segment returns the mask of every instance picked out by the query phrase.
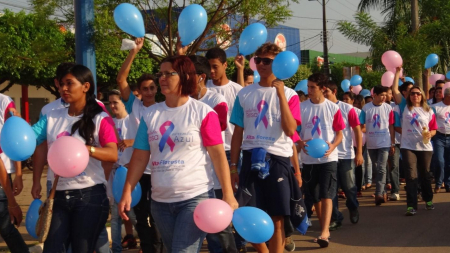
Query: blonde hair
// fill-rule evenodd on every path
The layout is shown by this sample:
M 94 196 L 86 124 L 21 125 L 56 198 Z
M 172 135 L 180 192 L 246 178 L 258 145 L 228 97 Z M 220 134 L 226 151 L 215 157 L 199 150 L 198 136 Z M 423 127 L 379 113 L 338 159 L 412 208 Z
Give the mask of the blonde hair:
M 275 55 L 276 55 L 283 51 L 282 50 L 279 46 L 275 44 L 270 42 L 266 42 L 260 47 L 256 50 L 255 55 L 258 56 L 263 54 L 268 53 Z
M 426 112 L 429 112 L 430 108 L 427 103 L 425 94 L 423 90 L 423 89 L 418 86 L 414 85 L 409 91 L 406 100 L 408 108 L 411 111 L 413 109 L 413 105 L 411 100 L 410 95 L 413 89 L 417 89 L 419 90 L 421 94 L 421 98 L 420 105 Z

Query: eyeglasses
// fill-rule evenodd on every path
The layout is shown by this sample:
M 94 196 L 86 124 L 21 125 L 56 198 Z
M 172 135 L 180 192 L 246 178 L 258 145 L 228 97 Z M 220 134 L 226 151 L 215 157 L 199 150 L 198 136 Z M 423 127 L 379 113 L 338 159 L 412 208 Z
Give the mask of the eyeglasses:
M 266 58 L 254 57 L 254 60 L 255 64 L 260 64 L 262 61 L 263 65 L 270 65 L 273 61 L 274 60 L 270 58 Z
M 156 74 L 156 77 L 159 78 L 164 77 L 166 78 L 172 76 L 178 75 L 178 73 L 176 72 L 163 72 L 165 73 L 160 72 Z
M 422 95 L 421 92 L 412 92 L 411 91 L 410 96 L 418 95 L 416 96 L 421 96 Z

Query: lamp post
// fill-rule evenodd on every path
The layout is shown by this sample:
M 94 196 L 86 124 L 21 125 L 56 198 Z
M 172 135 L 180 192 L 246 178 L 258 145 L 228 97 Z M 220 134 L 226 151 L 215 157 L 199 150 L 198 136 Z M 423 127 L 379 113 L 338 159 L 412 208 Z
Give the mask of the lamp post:
M 328 51 L 328 47 L 327 43 L 328 41 L 326 21 L 326 4 L 325 0 L 322 0 L 322 4 L 323 20 L 323 28 L 322 35 L 324 62 L 323 67 L 323 71 L 328 77 L 329 75 L 329 68 Z M 315 0 L 308 0 L 311 1 L 317 1 Z M 317 0 L 319 2 L 320 4 L 319 0 Z

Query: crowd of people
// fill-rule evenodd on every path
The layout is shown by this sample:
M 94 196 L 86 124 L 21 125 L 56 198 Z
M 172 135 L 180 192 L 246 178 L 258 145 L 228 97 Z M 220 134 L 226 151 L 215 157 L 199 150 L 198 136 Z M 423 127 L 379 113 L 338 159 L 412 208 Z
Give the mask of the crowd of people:
M 130 51 L 117 76 L 117 88 L 108 93 L 109 110 L 94 96 L 94 77 L 87 67 L 73 63 L 62 63 L 57 68 L 55 82 L 61 97 L 43 108 L 38 122 L 32 126 L 37 138 L 37 147 L 33 157 L 34 169 L 31 195 L 36 199 L 41 198 L 42 187 L 40 181 L 47 159 L 47 151 L 55 140 L 63 136 L 73 136 L 85 144 L 90 156 L 87 169 L 76 177 L 56 179 L 50 168 L 47 174 L 47 197 L 53 184 L 57 184 L 52 219 L 43 252 L 117 252 L 138 246 L 133 235 L 133 225 L 139 235 L 141 252 L 199 252 L 205 238 L 210 252 L 245 252 L 247 242 L 229 227 L 219 233 L 208 234 L 196 227 L 193 216 L 194 209 L 201 201 L 211 198 L 223 199 L 233 209 L 244 206 L 259 207 L 270 216 L 274 224 L 274 233 L 269 242 L 251 245 L 260 253 L 294 251 L 293 231 L 290 219 L 292 189 L 302 188 L 308 217 L 315 212 L 320 224 L 320 234 L 315 240 L 320 247 L 329 247 L 330 232 L 342 226 L 343 216 L 338 207 L 338 196 L 344 197 L 353 224 L 359 221 L 359 198 L 362 191 L 374 188 L 374 205 L 379 206 L 390 200 L 399 201 L 400 177 L 406 179 L 406 216 L 412 216 L 418 211 L 418 195 L 422 198 L 428 211 L 434 209 L 433 195 L 443 190 L 450 192 L 450 160 L 445 158 L 450 149 L 450 89 L 443 90 L 440 80 L 429 92 L 430 101 L 421 88 L 410 82 L 399 85 L 401 67 L 397 69 L 393 87 L 375 86 L 372 96 L 363 97 L 346 91 L 339 101 L 337 85 L 322 73 L 308 76 L 308 94 L 290 89 L 272 73 L 272 62 L 281 49 L 273 43 L 264 43 L 255 53 L 254 59 L 261 81 L 253 83 L 253 71 L 245 67 L 245 57 L 235 57 L 236 71 L 231 82 L 226 75 L 226 54 L 221 48 L 212 48 L 203 56 L 185 56 L 186 49 L 178 45 L 178 55 L 164 59 L 155 75 L 144 73 L 133 88 L 127 82 L 134 60 L 145 41 L 136 38 L 136 47 Z M 22 212 L 14 197 L 22 190 L 21 163 L 13 162 L 2 153 L 0 163 L 0 178 L 2 198 L 0 232 L 11 252 L 28 252 L 27 246 L 14 225 L 20 225 Z M 129 169 L 121 201 L 116 201 L 111 194 L 115 171 L 120 165 Z M 0 94 L 0 129 L 11 115 L 17 115 L 13 100 Z M 323 157 L 315 158 L 308 153 L 308 141 L 319 138 L 325 140 L 329 147 Z M 131 192 L 139 181 L 143 195 L 135 207 L 131 208 Z M 112 249 L 110 249 L 105 225 L 111 211 Z M 158 90 L 165 96 L 165 100 L 158 103 L 155 98 Z M 127 236 L 120 236 L 123 222 Z M 435 181 L 434 193 L 432 187 L 432 175 Z M 431 162 L 436 169 L 430 173 Z M 16 176 L 13 183 L 11 176 L 14 172 Z

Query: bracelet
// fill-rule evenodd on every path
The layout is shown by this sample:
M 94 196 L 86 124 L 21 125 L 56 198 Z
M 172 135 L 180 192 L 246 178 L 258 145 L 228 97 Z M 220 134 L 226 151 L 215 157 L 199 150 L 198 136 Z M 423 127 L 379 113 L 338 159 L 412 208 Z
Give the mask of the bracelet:
M 237 163 L 232 163 L 231 162 L 230 167 L 235 166 L 237 166 Z
M 235 168 L 234 170 L 232 170 L 231 169 L 230 174 L 236 174 L 238 172 Z
M 8 208 L 14 209 L 15 208 L 19 207 L 19 205 L 17 205 L 13 207 L 8 206 Z

